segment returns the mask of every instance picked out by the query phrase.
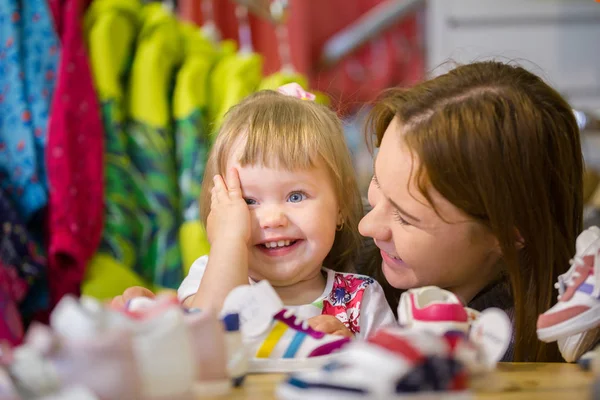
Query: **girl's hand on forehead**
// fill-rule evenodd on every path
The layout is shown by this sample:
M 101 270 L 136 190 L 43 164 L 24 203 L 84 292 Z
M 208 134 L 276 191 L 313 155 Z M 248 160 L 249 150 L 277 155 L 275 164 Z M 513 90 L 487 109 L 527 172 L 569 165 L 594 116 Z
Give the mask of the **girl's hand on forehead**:
M 239 175 L 237 169 L 231 168 L 227 172 L 225 181 L 221 175 L 215 175 L 213 179 L 214 185 L 211 191 L 211 210 L 208 217 L 207 224 L 207 231 L 210 243 L 218 240 L 241 241 L 246 244 L 250 241 L 251 225 L 250 214 L 248 206 L 242 195 Z

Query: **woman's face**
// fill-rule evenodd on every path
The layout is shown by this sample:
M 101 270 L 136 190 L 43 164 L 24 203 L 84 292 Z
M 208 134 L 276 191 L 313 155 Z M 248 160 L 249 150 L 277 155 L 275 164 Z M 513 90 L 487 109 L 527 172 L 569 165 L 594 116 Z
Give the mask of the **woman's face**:
M 374 176 L 369 188 L 368 199 L 373 209 L 360 221 L 359 230 L 362 235 L 372 237 L 381 251 L 383 272 L 388 282 L 395 288 L 404 289 L 433 285 L 453 291 L 466 303 L 497 276 L 497 263 L 500 256 L 499 246 L 495 237 L 487 228 L 472 219 L 430 187 L 430 193 L 433 203 L 440 215 L 436 214 L 433 208 L 419 191 L 411 177 L 412 172 L 417 170 L 418 162 L 404 143 L 402 136 L 402 126 L 395 117 L 387 128 L 374 164 Z

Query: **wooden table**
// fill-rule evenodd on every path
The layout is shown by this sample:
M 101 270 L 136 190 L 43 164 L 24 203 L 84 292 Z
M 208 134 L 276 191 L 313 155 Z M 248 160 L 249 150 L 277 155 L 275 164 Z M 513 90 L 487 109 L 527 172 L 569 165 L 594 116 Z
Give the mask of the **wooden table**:
M 495 372 L 472 382 L 476 399 L 546 400 L 571 400 L 590 399 L 591 387 L 593 380 L 593 373 L 581 371 L 577 365 L 562 363 L 501 363 Z M 281 374 L 264 374 L 260 375 L 248 375 L 244 387 L 233 390 L 228 396 L 214 397 L 213 399 L 226 399 L 249 400 L 262 399 L 266 400 L 275 399 L 274 390 L 277 384 L 286 377 Z

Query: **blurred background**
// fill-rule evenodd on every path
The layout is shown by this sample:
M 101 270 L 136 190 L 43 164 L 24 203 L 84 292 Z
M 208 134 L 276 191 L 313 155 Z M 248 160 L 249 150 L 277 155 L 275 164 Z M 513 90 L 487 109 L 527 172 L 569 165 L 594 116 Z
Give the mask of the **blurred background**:
M 17 344 L 28 321 L 47 319 L 48 312 L 63 295 L 83 293 L 105 299 L 121 293 L 125 287 L 139 285 L 158 290 L 177 287 L 194 259 L 208 251 L 204 231 L 199 222 L 198 199 L 206 155 L 225 111 L 249 94 L 295 81 L 318 95 L 317 101 L 330 105 L 342 118 L 363 194 L 371 177 L 372 158 L 366 148 L 361 124 L 371 101 L 385 88 L 410 85 L 444 72 L 457 64 L 492 58 L 517 63 L 543 77 L 570 101 L 580 125 L 587 170 L 585 179 L 586 225 L 600 224 L 600 46 L 600 2 L 589 0 L 309 0 L 1 0 L 0 5 L 0 283 L 0 335 Z

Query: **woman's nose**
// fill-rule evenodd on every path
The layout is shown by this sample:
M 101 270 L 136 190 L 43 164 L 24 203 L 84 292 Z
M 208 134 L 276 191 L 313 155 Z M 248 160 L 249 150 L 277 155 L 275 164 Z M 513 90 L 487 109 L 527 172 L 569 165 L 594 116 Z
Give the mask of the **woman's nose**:
M 361 220 L 358 227 L 359 232 L 362 236 L 369 237 L 379 241 L 386 241 L 391 240 L 391 231 L 389 227 L 389 219 L 384 214 L 383 210 L 380 209 L 381 206 L 376 206 L 368 212 Z

